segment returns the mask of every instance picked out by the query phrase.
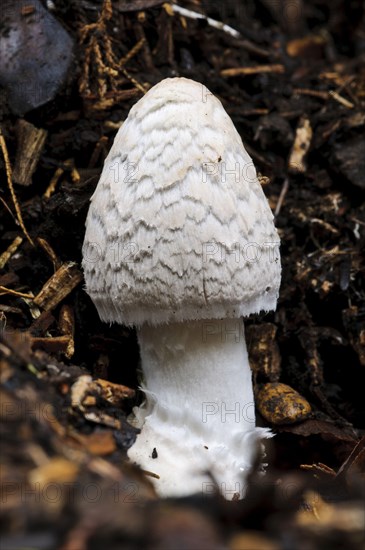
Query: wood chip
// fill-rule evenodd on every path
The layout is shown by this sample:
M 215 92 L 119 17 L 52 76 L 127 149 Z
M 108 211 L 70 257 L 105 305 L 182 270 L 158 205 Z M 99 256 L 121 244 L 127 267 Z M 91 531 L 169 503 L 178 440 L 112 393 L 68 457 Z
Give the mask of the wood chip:
M 97 403 L 96 397 L 92 395 L 88 395 L 83 399 L 82 404 L 85 407 L 91 407 L 96 405 Z
M 13 173 L 13 178 L 16 183 L 25 186 L 29 186 L 32 182 L 32 176 L 36 168 L 46 140 L 47 134 L 46 130 L 37 128 L 30 123 L 20 118 L 17 123 L 16 129 L 18 138 L 18 142 L 15 163 Z
M 94 412 L 86 412 L 84 415 L 85 419 L 92 422 L 110 427 L 114 429 L 120 430 L 122 426 L 120 420 L 105 413 L 99 411 L 98 413 Z
M 72 307 L 68 305 L 63 305 L 61 308 L 59 320 L 59 326 L 61 334 L 68 338 L 68 344 L 65 352 L 65 356 L 69 359 L 73 356 L 74 352 L 74 341 L 75 321 Z
M 71 387 L 71 403 L 73 408 L 78 408 L 83 411 L 83 401 L 90 388 L 90 384 L 92 383 L 92 377 L 89 375 L 81 375 Z
M 58 336 L 54 337 L 32 337 L 32 350 L 41 349 L 49 353 L 64 353 L 67 357 L 67 353 L 69 348 L 69 340 L 70 340 L 68 336 Z
M 96 398 L 98 395 L 113 405 L 118 407 L 122 405 L 123 400 L 134 397 L 135 393 L 134 390 L 122 385 L 113 383 L 102 379 L 93 380 L 90 375 L 81 375 L 71 387 L 71 402 L 73 408 L 77 408 L 84 412 L 85 412 L 85 407 L 96 406 Z M 108 423 L 106 425 L 112 426 L 112 424 Z M 98 423 L 105 423 L 103 420 Z
M 313 133 L 309 119 L 303 116 L 299 121 L 296 131 L 296 133 L 292 149 L 290 155 L 288 164 L 288 168 L 290 172 L 295 173 L 304 173 L 307 168 L 305 161 L 305 157 L 310 147 Z
M 53 310 L 82 280 L 83 276 L 81 272 L 78 268 L 76 262 L 68 262 L 63 264 L 45 284 L 42 289 L 34 299 L 35 304 L 47 311 Z
M 263 323 L 246 327 L 246 339 L 250 360 L 250 365 L 255 375 L 262 375 L 273 383 L 279 379 L 281 371 L 281 359 L 279 349 L 276 340 L 277 327 L 272 323 Z
M 126 386 L 110 382 L 103 379 L 99 378 L 94 381 L 94 384 L 98 385 L 101 390 L 101 396 L 108 401 L 114 405 L 120 405 L 122 401 L 129 398 L 133 398 L 135 395 L 135 391 L 132 389 Z

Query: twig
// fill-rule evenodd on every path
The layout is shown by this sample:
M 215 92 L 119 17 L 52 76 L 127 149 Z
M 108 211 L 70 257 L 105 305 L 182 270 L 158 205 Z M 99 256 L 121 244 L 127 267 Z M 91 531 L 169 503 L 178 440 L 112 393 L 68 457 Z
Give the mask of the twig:
M 157 474 L 148 470 L 142 470 L 145 475 L 151 477 L 155 478 L 156 479 L 160 479 L 160 476 Z
M 0 130 L 0 146 L 3 154 L 8 185 L 13 202 L 16 212 L 18 222 L 24 234 L 31 245 L 35 247 L 34 243 L 25 227 L 22 216 L 20 208 L 17 200 L 12 181 L 12 171 L 7 149 L 6 143 L 1 129 Z
M 94 110 L 103 110 L 109 108 L 117 102 L 121 97 L 118 92 L 120 81 L 119 77 L 121 72 L 140 91 L 146 93 L 146 88 L 130 75 L 123 67 L 128 62 L 146 45 L 146 39 L 143 35 L 135 46 L 119 61 L 116 57 L 112 47 L 112 38 L 108 35 L 107 23 L 111 20 L 113 13 L 113 8 L 111 0 L 104 0 L 103 3 L 101 13 L 97 22 L 85 26 L 79 29 L 79 39 L 81 44 L 85 44 L 84 60 L 81 77 L 79 81 L 79 87 L 80 95 L 86 100 L 91 100 L 95 99 L 95 95 L 91 91 L 91 80 L 93 76 L 96 81 L 95 85 L 97 101 L 90 106 Z M 112 95 L 107 95 L 112 91 Z
M 63 168 L 58 167 L 60 168 L 57 168 L 46 190 L 43 195 L 44 198 L 49 199 L 55 191 L 57 183 L 64 172 Z
M 209 26 L 225 32 L 231 36 L 235 38 L 241 38 L 241 34 L 236 30 L 228 25 L 222 22 L 215 20 L 200 13 L 189 10 L 176 4 L 172 4 L 169 6 L 172 10 L 172 11 L 184 17 L 190 18 L 192 19 L 203 20 L 207 22 Z
M 329 96 L 329 92 L 325 91 L 315 90 L 303 88 L 294 88 L 293 90 L 294 94 L 305 95 L 316 97 L 324 100 L 328 100 Z
M 6 264 L 11 257 L 16 251 L 24 239 L 18 235 L 9 246 L 0 256 L 0 269 L 3 269 Z
M 289 180 L 287 177 L 284 181 L 278 200 L 275 210 L 274 215 L 275 218 L 279 215 L 281 208 L 288 190 L 289 186 Z
M 240 67 L 221 70 L 220 75 L 223 77 L 231 77 L 236 76 L 249 75 L 263 73 L 278 73 L 280 74 L 285 72 L 285 67 L 281 64 L 273 64 L 269 65 L 259 65 L 248 67 Z
M 56 271 L 61 267 L 61 263 L 52 247 L 51 246 L 46 240 L 38 236 L 37 240 L 39 244 L 43 249 L 46 253 L 52 262 L 53 264 L 54 270 Z
M 352 109 L 354 108 L 354 104 L 341 96 L 341 95 L 334 91 L 329 91 L 329 95 L 339 103 L 346 107 L 350 109 Z
M 272 55 L 270 51 L 246 39 L 242 40 L 240 40 L 237 44 L 238 47 L 241 47 L 245 49 L 251 53 L 257 56 L 265 58 L 269 58 Z
M 133 77 L 130 75 L 126 69 L 122 68 L 121 71 L 125 76 L 128 80 L 134 84 L 134 86 L 144 94 L 148 91 L 147 88 L 140 83 Z
M 119 67 L 121 67 L 129 62 L 142 48 L 145 44 L 146 40 L 147 39 L 143 36 L 132 48 L 119 62 Z
M 347 458 L 343 463 L 337 473 L 337 478 L 341 477 L 342 476 L 347 473 L 351 466 L 356 460 L 360 453 L 364 452 L 365 448 L 365 436 L 363 436 L 357 443 L 354 447 L 350 454 Z
M 10 289 L 7 288 L 3 286 L 0 286 L 0 292 L 5 292 L 3 293 L 10 294 L 16 296 L 33 300 L 34 298 L 33 294 L 29 294 L 20 292 Z
M 8 212 L 11 216 L 13 219 L 16 224 L 17 222 L 16 217 L 14 215 L 12 211 L 5 201 L 1 196 L 0 199 L 0 200 L 3 205 Z

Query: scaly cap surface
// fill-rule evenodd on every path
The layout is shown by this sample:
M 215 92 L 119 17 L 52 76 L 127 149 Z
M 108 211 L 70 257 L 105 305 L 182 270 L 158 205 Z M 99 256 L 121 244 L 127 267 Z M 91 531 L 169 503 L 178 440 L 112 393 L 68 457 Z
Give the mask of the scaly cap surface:
M 159 324 L 173 321 L 242 316 L 275 309 L 281 274 L 278 235 L 274 226 L 272 213 L 257 178 L 255 169 L 230 118 L 219 101 L 202 84 L 183 78 L 165 79 L 148 91 L 131 110 L 128 117 L 118 132 L 105 164 L 88 213 L 83 251 L 83 266 L 87 291 L 95 304 L 103 321 L 118 322 L 126 325 Z

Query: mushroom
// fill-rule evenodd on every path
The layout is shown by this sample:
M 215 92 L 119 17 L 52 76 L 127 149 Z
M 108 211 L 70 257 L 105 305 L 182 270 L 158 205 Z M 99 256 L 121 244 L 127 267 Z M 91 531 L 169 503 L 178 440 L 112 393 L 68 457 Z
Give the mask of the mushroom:
M 281 277 L 279 240 L 268 203 L 256 176 L 256 171 L 239 135 L 221 103 L 201 84 L 185 78 L 164 79 L 139 100 L 118 132 L 105 164 L 88 212 L 83 250 L 83 265 L 87 291 L 94 303 L 102 320 L 136 327 L 144 380 L 145 403 L 134 410 L 136 424 L 142 429 L 128 453 L 129 459 L 154 475 L 152 479 L 160 496 L 175 496 L 211 492 L 216 486 L 227 499 L 245 495 L 245 479 L 253 464 L 260 441 L 271 436 L 270 429 L 255 427 L 254 398 L 242 317 L 275 309 Z

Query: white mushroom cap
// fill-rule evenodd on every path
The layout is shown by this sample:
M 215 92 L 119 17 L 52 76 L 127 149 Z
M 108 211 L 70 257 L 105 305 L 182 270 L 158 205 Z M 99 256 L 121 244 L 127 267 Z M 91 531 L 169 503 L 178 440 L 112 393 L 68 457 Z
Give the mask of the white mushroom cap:
M 139 326 L 145 323 L 155 325 L 167 322 L 228 317 L 236 318 L 276 307 L 281 272 L 278 237 L 270 208 L 256 176 L 256 171 L 239 135 L 221 103 L 202 84 L 183 78 L 165 79 L 152 88 L 131 110 L 127 119 L 119 130 L 105 163 L 99 183 L 92 199 L 87 219 L 83 250 L 86 287 L 103 321 Z

